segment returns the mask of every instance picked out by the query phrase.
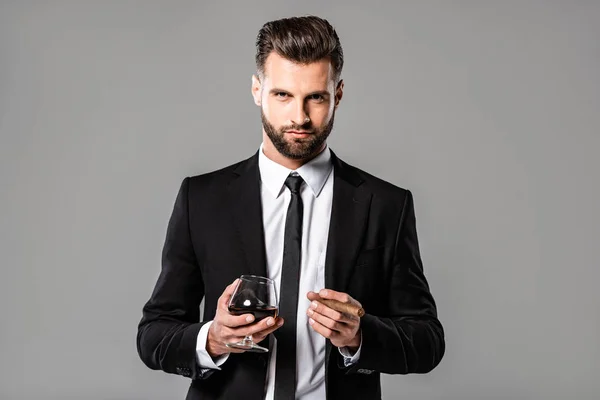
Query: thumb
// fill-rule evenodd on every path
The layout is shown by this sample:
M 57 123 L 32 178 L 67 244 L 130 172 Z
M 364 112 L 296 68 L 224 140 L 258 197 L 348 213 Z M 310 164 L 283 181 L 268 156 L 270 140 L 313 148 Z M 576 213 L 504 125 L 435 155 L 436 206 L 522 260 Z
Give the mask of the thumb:
M 229 301 L 235 290 L 236 289 L 239 282 L 239 278 L 235 279 L 230 285 L 227 286 L 221 296 L 221 300 L 220 302 L 222 307 L 227 308 Z

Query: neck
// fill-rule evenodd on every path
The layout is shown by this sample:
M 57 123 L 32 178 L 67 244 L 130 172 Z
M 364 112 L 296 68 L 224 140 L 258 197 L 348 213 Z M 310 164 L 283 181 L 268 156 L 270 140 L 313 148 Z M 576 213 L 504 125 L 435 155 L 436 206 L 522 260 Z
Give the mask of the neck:
M 299 159 L 295 159 L 289 158 L 279 153 L 270 140 L 267 135 L 263 131 L 263 152 L 267 158 L 291 170 L 296 170 L 313 159 L 325 149 L 326 143 L 324 143 L 320 149 L 313 154 L 305 158 Z

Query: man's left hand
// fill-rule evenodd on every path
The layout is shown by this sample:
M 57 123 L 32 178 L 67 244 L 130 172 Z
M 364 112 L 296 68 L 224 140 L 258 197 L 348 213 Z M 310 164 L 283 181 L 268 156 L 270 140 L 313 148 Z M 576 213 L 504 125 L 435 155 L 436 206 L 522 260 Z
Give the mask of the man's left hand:
M 339 301 L 345 303 L 353 304 L 361 307 L 360 303 L 347 294 L 329 289 L 323 289 L 318 293 L 312 292 L 308 292 L 307 297 L 311 300 L 311 304 L 307 311 L 309 318 L 309 323 L 315 331 L 324 337 L 330 340 L 333 345 L 337 347 L 347 347 L 353 352 L 357 351 L 361 343 L 360 324 L 360 318 L 349 314 L 342 313 L 326 306 L 318 300 L 323 299 L 330 299 Z

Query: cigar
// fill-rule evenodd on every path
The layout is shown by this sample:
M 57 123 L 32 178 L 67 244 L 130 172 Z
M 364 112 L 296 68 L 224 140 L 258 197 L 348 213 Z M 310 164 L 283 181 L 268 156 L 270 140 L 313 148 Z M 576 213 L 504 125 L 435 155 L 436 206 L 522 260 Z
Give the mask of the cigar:
M 353 304 L 338 302 L 340 301 L 330 299 L 326 299 L 320 298 L 322 299 L 316 300 L 322 303 L 328 307 L 337 311 L 355 316 L 360 318 L 360 317 L 364 316 L 365 312 L 363 308 Z

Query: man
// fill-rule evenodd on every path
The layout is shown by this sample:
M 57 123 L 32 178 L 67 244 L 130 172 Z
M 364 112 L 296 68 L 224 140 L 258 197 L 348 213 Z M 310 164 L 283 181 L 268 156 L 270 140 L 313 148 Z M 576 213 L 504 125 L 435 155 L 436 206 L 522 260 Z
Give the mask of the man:
M 381 399 L 380 374 L 429 373 L 440 361 L 445 351 L 444 335 L 422 266 L 417 239 L 412 194 L 345 163 L 328 148 L 326 140 L 333 127 L 334 115 L 342 98 L 344 84 L 340 77 L 344 58 L 337 33 L 327 21 L 313 16 L 272 21 L 264 25 L 257 36 L 257 72 L 252 81 L 253 100 L 261 109 L 264 141 L 253 157 L 220 170 L 183 180 L 168 227 L 161 274 L 150 299 L 144 307 L 137 338 L 139 356 L 148 367 L 192 378 L 187 399 Z M 280 295 L 280 316 L 253 322 L 252 315 L 233 316 L 226 306 L 242 273 L 273 278 Z M 270 352 L 261 354 L 227 347 L 226 343 L 239 342 L 246 335 L 252 335 L 254 341 L 270 348 Z M 326 298 L 363 307 L 367 313 L 361 318 L 325 306 Z M 199 321 L 199 305 L 204 296 L 204 321 Z

